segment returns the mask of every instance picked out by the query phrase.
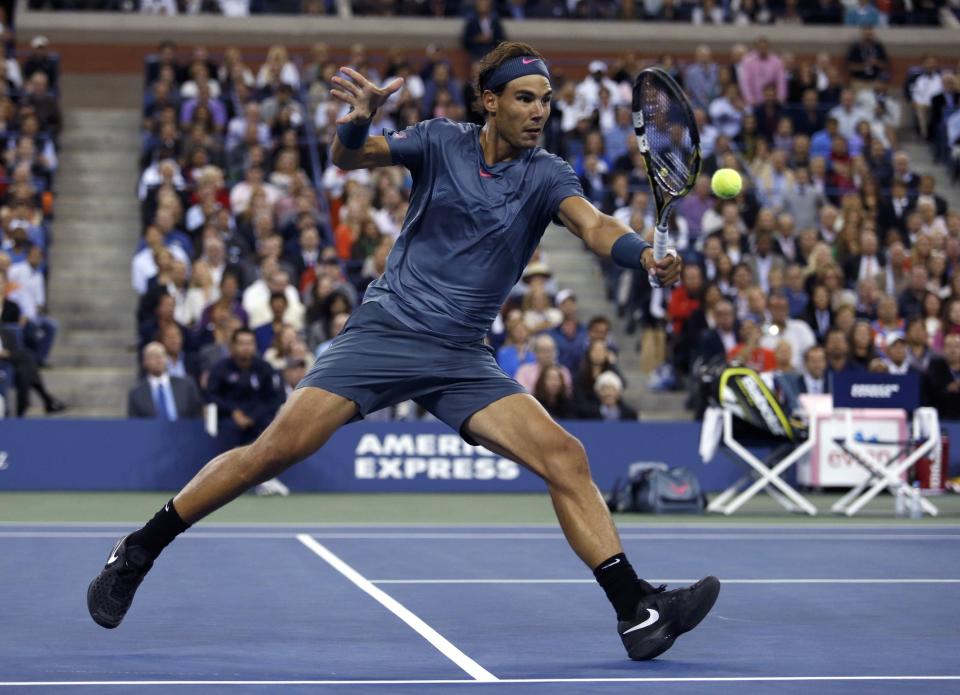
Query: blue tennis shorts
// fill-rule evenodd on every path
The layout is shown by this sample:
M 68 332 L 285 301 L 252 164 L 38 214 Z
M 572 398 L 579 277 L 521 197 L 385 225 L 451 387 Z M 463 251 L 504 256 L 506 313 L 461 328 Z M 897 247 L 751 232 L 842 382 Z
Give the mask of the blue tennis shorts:
M 407 400 L 413 400 L 463 436 L 462 427 L 468 418 L 494 401 L 512 394 L 526 393 L 525 389 L 503 371 L 494 358 L 493 350 L 482 343 L 462 344 L 409 329 L 376 302 L 366 302 L 354 312 L 343 331 L 319 357 L 297 387 L 311 386 L 326 390 L 354 401 L 361 417 L 385 407 Z

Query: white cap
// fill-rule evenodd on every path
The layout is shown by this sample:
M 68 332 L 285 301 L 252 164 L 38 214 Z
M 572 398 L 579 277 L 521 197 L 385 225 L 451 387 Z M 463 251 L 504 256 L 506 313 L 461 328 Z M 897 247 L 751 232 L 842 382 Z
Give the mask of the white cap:
M 48 38 L 42 35 L 36 35 L 31 41 L 31 47 L 35 49 L 47 46 L 49 43 Z
M 557 307 L 568 299 L 572 299 L 576 300 L 575 293 L 570 289 L 561 289 L 557 294 L 555 299 Z
M 590 73 L 600 72 L 605 73 L 607 72 L 607 67 L 606 63 L 600 60 L 595 60 L 589 63 L 588 69 Z

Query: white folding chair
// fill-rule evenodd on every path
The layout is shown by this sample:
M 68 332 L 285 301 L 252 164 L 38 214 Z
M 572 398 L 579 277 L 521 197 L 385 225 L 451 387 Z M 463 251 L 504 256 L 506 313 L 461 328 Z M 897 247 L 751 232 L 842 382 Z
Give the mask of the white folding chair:
M 862 443 L 856 440 L 852 409 L 845 409 L 846 426 L 844 438 L 836 440 L 837 444 L 857 463 L 866 468 L 869 474 L 865 480 L 852 489 L 831 507 L 832 512 L 853 516 L 882 491 L 887 488 L 893 495 L 902 494 L 912 503 L 918 504 L 924 513 L 937 517 L 939 512 L 937 507 L 906 482 L 906 472 L 920 459 L 931 454 L 941 445 L 939 419 L 936 408 L 925 407 L 916 409 L 912 422 L 912 438 L 905 441 L 875 441 L 871 444 L 899 446 L 900 450 L 885 462 L 879 461 L 866 450 Z
M 725 450 L 738 460 L 746 464 L 751 470 L 712 500 L 707 507 L 707 511 L 731 515 L 762 490 L 768 494 L 790 512 L 802 512 L 812 516 L 817 514 L 817 508 L 780 477 L 789 469 L 807 455 L 815 443 L 812 437 L 797 443 L 787 455 L 771 465 L 767 462 L 775 458 L 775 454 L 788 445 L 782 445 L 766 460 L 761 459 L 735 438 L 733 426 L 734 413 L 729 409 L 723 408 L 723 430 L 722 443 Z

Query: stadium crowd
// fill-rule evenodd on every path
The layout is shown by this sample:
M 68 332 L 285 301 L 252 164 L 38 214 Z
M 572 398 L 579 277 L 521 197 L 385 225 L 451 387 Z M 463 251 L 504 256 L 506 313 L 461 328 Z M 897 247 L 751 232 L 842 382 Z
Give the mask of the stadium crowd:
M 59 62 L 44 36 L 32 37 L 29 51 L 19 57 L 14 53 L 12 33 L 4 29 L 2 38 L 4 45 L 5 88 L 0 98 L 0 248 L 0 418 L 6 413 L 6 395 L 15 387 L 16 399 L 12 412 L 21 418 L 30 407 L 32 391 L 40 396 L 47 414 L 61 411 L 67 406 L 47 390 L 40 368 L 46 364 L 57 333 L 57 322 L 46 313 L 47 251 L 51 242 L 50 225 L 53 215 L 53 189 L 57 166 L 58 138 L 62 125 L 58 91 Z M 9 27 L 6 17 L 0 7 L 0 27 Z
M 940 24 L 942 9 L 958 13 L 958 3 L 953 0 L 739 0 L 499 0 L 493 8 L 498 16 L 512 19 L 543 18 L 568 19 L 666 21 L 743 26 L 778 24 L 936 26 Z M 470 0 L 63 0 L 27 0 L 32 9 L 81 10 L 137 12 L 154 15 L 203 14 L 221 14 L 227 16 L 247 16 L 253 14 L 278 14 L 451 17 L 471 14 L 476 9 Z
M 656 61 L 680 79 L 695 104 L 704 157 L 703 177 L 672 218 L 673 236 L 687 263 L 681 286 L 672 291 L 652 290 L 644 276 L 604 267 L 608 293 L 629 328 L 666 329 L 669 359 L 655 374 L 654 388 L 696 388 L 700 371 L 717 360 L 739 362 L 777 374 L 785 400 L 798 391 L 830 387 L 810 380 L 842 369 L 960 373 L 960 217 L 937 192 L 934 178 L 913 173 L 908 155 L 897 147 L 899 132 L 913 122 L 921 134 L 935 131 L 953 112 L 953 101 L 944 101 L 954 77 L 931 57 L 902 89 L 889 86 L 887 53 L 867 25 L 839 64 L 826 54 L 800 59 L 779 52 L 763 38 L 718 60 L 705 45 L 685 64 L 666 54 Z M 417 61 L 398 51 L 377 62 L 358 44 L 338 63 L 326 45 L 315 45 L 305 61 L 294 60 L 281 45 L 271 48 L 261 63 L 228 48 L 219 61 L 197 46 L 183 63 L 179 48 L 166 41 L 146 64 L 140 201 L 145 232 L 132 266 L 133 284 L 140 297 L 137 320 L 155 413 L 167 410 L 178 389 L 157 398 L 157 379 L 192 379 L 205 399 L 218 405 L 221 424 L 241 438 L 252 437 L 269 418 L 252 408 L 267 401 L 274 410 L 308 367 L 342 329 L 368 284 L 381 273 L 406 211 L 410 174 L 400 167 L 346 172 L 329 163 L 328 150 L 342 105 L 330 97 L 330 78 L 347 63 L 376 82 L 403 75 L 406 84 L 376 116 L 370 130 L 374 135 L 432 117 L 480 121 L 469 107 L 476 94 L 468 76 L 457 74 L 453 57 L 432 46 Z M 554 277 L 542 253 L 528 267 L 488 337 L 501 365 L 558 417 L 636 418 L 636 412 L 621 400 L 623 385 L 608 317 L 579 317 L 576 296 Z M 630 85 L 643 63 L 630 54 L 610 65 L 595 59 L 583 80 L 556 79 L 553 109 L 543 144 L 571 162 L 589 199 L 638 230 L 652 231 L 651 197 L 630 121 Z M 741 195 L 726 202 L 711 195 L 708 176 L 721 166 L 739 169 L 747 185 Z M 948 417 L 960 415 L 960 381 L 930 379 L 929 396 Z M 147 363 L 161 346 L 167 354 L 167 370 L 158 378 Z M 382 417 L 412 418 L 423 415 L 407 402 Z

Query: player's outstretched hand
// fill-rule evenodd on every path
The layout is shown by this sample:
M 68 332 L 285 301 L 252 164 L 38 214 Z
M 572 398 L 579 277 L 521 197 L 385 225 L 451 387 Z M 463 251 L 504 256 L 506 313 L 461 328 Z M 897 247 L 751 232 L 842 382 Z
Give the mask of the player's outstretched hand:
M 331 79 L 338 87 L 331 90 L 331 95 L 352 107 L 351 111 L 337 120 L 338 124 L 346 123 L 354 120 L 368 120 L 387 100 L 390 96 L 401 88 L 404 82 L 403 78 L 396 78 L 382 88 L 369 81 L 362 74 L 350 67 L 343 67 L 340 71 L 350 79 L 336 75 Z
M 644 253 L 644 264 L 648 271 L 651 277 L 651 284 L 657 287 L 671 287 L 676 284 L 680 277 L 682 270 L 682 261 L 676 251 L 670 250 L 659 262 L 653 262 L 652 249 L 649 254 Z

